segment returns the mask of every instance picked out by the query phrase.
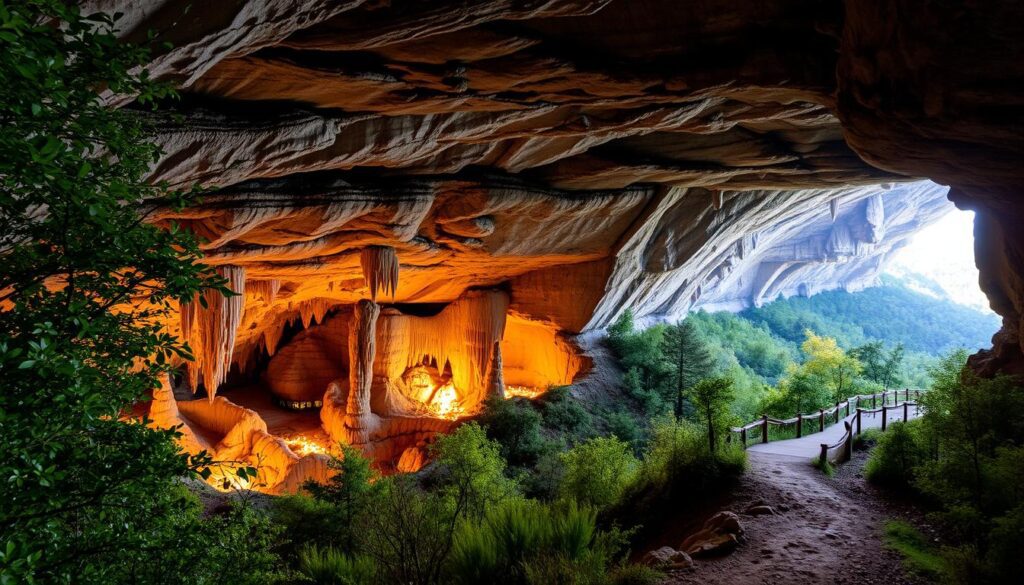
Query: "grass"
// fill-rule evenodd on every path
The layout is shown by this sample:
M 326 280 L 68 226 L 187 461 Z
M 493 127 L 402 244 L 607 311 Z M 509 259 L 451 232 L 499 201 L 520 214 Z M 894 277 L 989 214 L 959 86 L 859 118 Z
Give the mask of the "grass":
M 886 547 L 901 554 L 904 566 L 909 572 L 917 574 L 930 580 L 938 580 L 947 573 L 948 569 L 945 561 L 929 543 L 924 535 L 918 530 L 907 522 L 899 520 L 893 520 L 885 523 L 883 539 Z
M 835 473 L 835 466 L 831 464 L 828 460 L 822 461 L 819 457 L 816 457 L 811 461 L 811 465 L 820 471 L 824 474 L 829 477 L 833 477 Z
M 854 448 L 860 450 L 868 447 L 876 443 L 881 435 L 881 429 L 865 429 L 862 433 L 854 436 Z

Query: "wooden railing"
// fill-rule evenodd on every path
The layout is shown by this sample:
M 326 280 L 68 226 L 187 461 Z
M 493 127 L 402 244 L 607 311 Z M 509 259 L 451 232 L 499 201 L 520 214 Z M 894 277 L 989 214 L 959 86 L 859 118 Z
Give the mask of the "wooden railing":
M 846 422 L 846 432 L 841 440 L 834 445 L 822 444 L 820 458 L 838 463 L 850 459 L 853 437 L 861 432 L 861 419 L 864 414 L 882 414 L 882 431 L 887 427 L 888 410 L 902 409 L 902 418 L 905 422 L 909 417 L 909 407 L 913 406 L 916 411 L 922 390 L 903 389 L 867 395 L 855 395 L 827 409 L 820 409 L 815 413 L 799 413 L 790 419 L 779 419 L 764 415 L 759 419 L 742 426 L 731 428 L 727 440 L 732 442 L 734 433 L 738 435 L 744 447 L 752 440 L 762 443 L 769 443 L 772 428 L 785 429 L 795 427 L 795 437 L 784 438 L 800 438 L 806 434 L 824 431 L 827 425 L 835 424 L 851 414 L 851 409 L 855 412 L 854 425 Z M 806 433 L 806 420 L 815 423 L 816 430 Z M 828 455 L 834 451 L 838 454 L 835 458 Z M 863 407 L 870 401 L 870 408 Z M 888 405 L 891 396 L 892 405 Z M 899 401 L 902 394 L 903 402 Z M 911 395 L 915 400 L 911 401 Z

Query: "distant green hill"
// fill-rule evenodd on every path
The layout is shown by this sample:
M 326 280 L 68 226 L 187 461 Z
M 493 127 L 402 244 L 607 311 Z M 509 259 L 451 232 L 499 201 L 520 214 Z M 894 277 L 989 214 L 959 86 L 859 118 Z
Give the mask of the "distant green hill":
M 774 385 L 785 371 L 787 364 L 802 359 L 799 347 L 809 329 L 820 335 L 834 337 L 841 347 L 848 350 L 868 342 L 880 340 L 890 348 L 901 342 L 907 351 L 901 381 L 908 386 L 922 387 L 929 383 L 927 370 L 936 357 L 960 347 L 973 351 L 990 346 L 990 340 L 1001 324 L 997 316 L 912 290 L 896 279 L 886 278 L 885 285 L 854 293 L 836 291 L 823 293 L 807 298 L 780 299 L 760 308 L 749 309 L 737 314 L 697 312 L 689 316 L 711 346 L 723 369 L 744 380 L 740 386 L 753 389 L 760 380 Z M 755 403 L 754 395 L 747 402 Z
M 902 342 L 907 350 L 938 355 L 959 347 L 973 351 L 990 346 L 991 337 L 999 329 L 1000 321 L 996 315 L 983 313 L 968 307 L 913 291 L 890 279 L 889 284 L 854 293 L 838 291 L 821 293 L 808 298 L 792 298 L 773 302 L 760 308 L 743 311 L 740 316 L 756 325 L 763 325 L 782 339 L 798 343 L 804 339 L 804 329 L 810 329 L 821 335 L 835 337 L 840 344 L 847 348 L 873 340 L 880 340 L 891 346 Z

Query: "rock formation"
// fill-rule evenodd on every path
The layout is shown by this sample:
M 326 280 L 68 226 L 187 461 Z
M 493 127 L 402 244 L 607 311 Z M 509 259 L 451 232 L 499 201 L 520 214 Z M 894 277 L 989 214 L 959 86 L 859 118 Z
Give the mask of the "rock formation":
M 451 424 L 437 412 L 438 393 L 468 413 L 489 391 L 566 384 L 586 368 L 570 336 L 606 326 L 629 306 L 642 320 L 675 319 L 694 308 L 733 308 L 836 287 L 855 289 L 871 283 L 886 259 L 914 230 L 942 213 L 945 189 L 920 179 L 950 186 L 949 199 L 978 213 L 976 246 L 983 287 L 1005 322 L 992 350 L 974 357 L 974 366 L 986 372 L 1024 369 L 1020 331 L 1024 310 L 1024 241 L 1019 237 L 1022 135 L 1018 83 L 1024 76 L 1024 6 L 1004 1 L 952 2 L 926 8 L 908 0 L 720 2 L 682 3 L 675 0 L 292 2 L 277 0 L 196 4 L 188 0 L 86 0 L 84 9 L 124 12 L 123 37 L 140 42 L 154 31 L 153 75 L 179 83 L 184 99 L 150 118 L 164 153 L 150 177 L 181 186 L 198 183 L 214 190 L 196 208 L 158 210 L 152 221 L 179 223 L 203 236 L 207 261 L 229 277 L 241 296 L 183 307 L 181 326 L 199 357 L 188 378 L 212 398 L 230 371 L 261 375 L 278 400 L 299 408 L 318 407 L 332 437 L 345 437 L 346 417 L 381 418 L 357 439 L 408 467 L 416 466 L 425 432 Z M 380 303 L 375 332 L 352 333 L 367 315 L 364 303 Z M 358 363 L 344 349 L 355 334 Z M 131 108 L 130 97 L 112 96 L 111 104 Z

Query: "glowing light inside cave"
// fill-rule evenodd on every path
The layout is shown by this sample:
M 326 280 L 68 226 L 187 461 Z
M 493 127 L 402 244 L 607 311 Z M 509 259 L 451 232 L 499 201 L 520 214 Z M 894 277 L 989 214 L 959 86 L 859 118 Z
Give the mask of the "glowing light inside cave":
M 237 469 L 242 465 L 227 463 L 218 463 L 208 468 L 210 472 L 210 476 L 206 478 L 206 482 L 215 489 L 222 492 L 230 492 L 240 490 L 253 489 L 260 486 L 255 485 L 255 478 L 240 478 L 237 474 Z
M 431 408 L 439 417 L 454 420 L 465 414 L 465 410 L 460 400 L 458 392 L 452 383 L 448 382 L 440 387 L 436 390 L 430 404 Z
M 331 451 L 329 447 L 316 440 L 303 436 L 294 436 L 285 438 L 286 445 L 295 453 L 301 457 L 311 454 L 319 454 L 330 455 Z
M 507 400 L 514 397 L 521 397 L 531 399 L 537 398 L 545 393 L 545 390 L 540 388 L 521 386 L 505 385 L 504 396 Z

